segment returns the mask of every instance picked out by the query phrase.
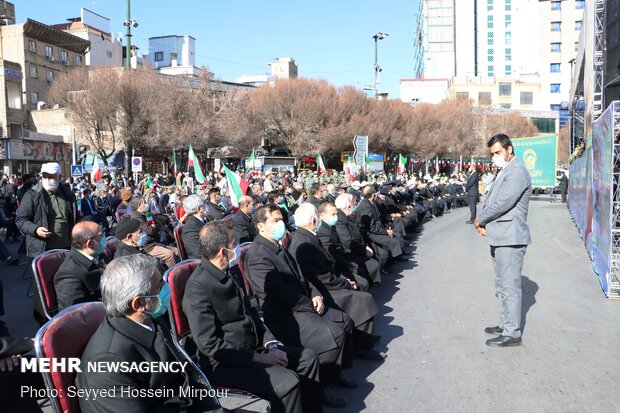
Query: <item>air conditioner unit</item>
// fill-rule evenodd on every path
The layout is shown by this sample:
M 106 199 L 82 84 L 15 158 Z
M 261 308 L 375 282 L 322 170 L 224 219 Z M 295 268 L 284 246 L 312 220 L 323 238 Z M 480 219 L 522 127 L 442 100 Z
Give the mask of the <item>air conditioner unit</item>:
M 50 62 L 54 62 L 54 57 L 53 56 L 49 56 L 49 60 Z
M 69 61 L 63 61 L 63 63 L 65 66 L 69 66 Z

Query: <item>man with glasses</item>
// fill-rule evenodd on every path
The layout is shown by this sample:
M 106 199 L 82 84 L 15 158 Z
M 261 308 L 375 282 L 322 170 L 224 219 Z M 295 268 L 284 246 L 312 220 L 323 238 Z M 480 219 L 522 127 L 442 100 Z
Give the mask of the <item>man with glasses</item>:
M 54 284 L 60 310 L 78 303 L 100 300 L 101 296 L 99 286 L 100 279 L 103 271 L 102 267 L 103 261 L 98 257 L 104 252 L 106 240 L 101 227 L 94 222 L 84 221 L 75 225 L 72 232 L 72 248 L 59 268 L 54 278 Z

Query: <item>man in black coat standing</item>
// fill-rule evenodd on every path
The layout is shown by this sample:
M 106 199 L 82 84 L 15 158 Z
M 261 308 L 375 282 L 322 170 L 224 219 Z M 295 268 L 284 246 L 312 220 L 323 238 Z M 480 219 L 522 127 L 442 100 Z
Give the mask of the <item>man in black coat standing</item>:
M 181 229 L 181 236 L 188 258 L 193 259 L 201 259 L 202 255 L 199 238 L 200 231 L 206 222 L 206 219 L 204 214 L 205 210 L 204 204 L 202 200 L 199 196 L 194 194 L 187 197 L 183 200 L 183 206 L 188 217 L 186 222 Z
M 172 351 L 170 328 L 163 316 L 170 304 L 169 289 L 158 270 L 154 258 L 143 255 L 131 255 L 112 260 L 101 279 L 101 289 L 107 315 L 87 345 L 81 358 L 81 370 L 76 377 L 75 384 L 78 389 L 116 389 L 116 397 L 79 398 L 80 410 L 84 413 L 150 412 L 167 413 L 221 411 L 210 398 L 197 398 L 189 399 L 180 394 L 179 388 L 187 383 L 192 387 L 200 387 L 185 375 L 189 368 L 185 360 L 178 361 Z M 117 369 L 94 371 L 88 368 L 89 363 L 113 363 L 125 363 L 129 367 L 153 363 L 165 363 L 171 372 L 150 369 L 139 373 Z
M 478 187 L 479 177 L 478 172 L 475 165 L 473 163 L 469 169 L 470 174 L 469 175 L 466 184 L 466 188 L 468 203 L 470 210 L 470 218 L 465 224 L 473 224 L 475 219 L 477 215 L 477 204 L 479 195 L 479 191 Z
M 79 303 L 93 301 L 97 301 L 101 299 L 99 284 L 102 272 L 103 261 L 99 257 L 105 249 L 105 240 L 102 230 L 94 221 L 84 221 L 75 225 L 72 232 L 72 248 L 55 274 L 54 281 L 58 304 L 60 310 Z
M 361 290 L 357 283 L 342 275 L 335 275 L 335 261 L 324 249 L 316 233 L 316 229 L 321 223 L 318 212 L 314 206 L 308 203 L 304 203 L 295 211 L 295 218 L 297 229 L 293 234 L 289 250 L 298 263 L 303 276 L 313 284 L 323 296 L 326 306 L 341 309 L 351 318 L 354 324 L 354 344 L 357 350 L 370 350 L 373 346 L 373 318 L 378 310 L 373 297 L 367 292 Z M 368 351 L 365 355 L 375 356 L 379 359 L 384 359 L 379 353 Z
M 239 198 L 239 210 L 234 215 L 231 220 L 232 220 L 233 229 L 235 234 L 235 238 L 239 244 L 253 241 L 257 234 L 255 225 L 254 225 L 250 216 L 254 209 L 254 202 L 251 196 L 244 195 Z
M 254 217 L 259 233 L 245 256 L 244 266 L 247 277 L 254 292 L 260 300 L 265 322 L 269 329 L 280 341 L 289 346 L 309 348 L 319 355 L 321 382 L 324 386 L 332 384 L 356 388 L 357 384 L 340 373 L 341 367 L 351 367 L 352 357 L 351 344 L 352 321 L 344 312 L 326 306 L 318 289 L 303 277 L 294 258 L 278 244 L 285 234 L 285 228 L 279 208 L 272 203 L 258 209 L 255 213 Z M 333 405 L 345 405 L 345 401 L 333 395 L 328 401 Z
M 244 295 L 242 287 L 229 271 L 230 262 L 235 259 L 235 237 L 230 223 L 221 220 L 207 223 L 200 232 L 200 239 L 203 255 L 200 266 L 196 269 L 187 282 L 183 299 L 183 305 L 198 352 L 199 361 L 205 372 L 218 385 L 240 388 L 262 396 L 270 401 L 271 412 L 321 412 L 319 374 L 319 362 L 313 350 L 281 345 L 269 331 L 265 331 L 261 321 L 251 307 L 248 298 Z
M 392 258 L 396 258 L 403 254 L 400 241 L 395 236 L 391 229 L 386 229 L 383 224 L 380 212 L 377 206 L 374 202 L 377 196 L 375 189 L 371 186 L 366 186 L 363 190 L 363 197 L 359 204 L 357 211 L 357 216 L 361 234 L 366 237 L 375 244 L 385 249 Z M 381 264 L 384 265 L 388 257 L 382 256 Z

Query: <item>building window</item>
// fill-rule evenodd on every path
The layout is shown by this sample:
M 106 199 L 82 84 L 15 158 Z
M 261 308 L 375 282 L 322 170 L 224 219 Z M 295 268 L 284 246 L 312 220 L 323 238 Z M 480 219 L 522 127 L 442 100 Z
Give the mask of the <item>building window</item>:
M 550 85 L 550 92 L 553 93 L 560 93 L 560 90 L 561 84 L 555 83 Z
M 68 53 L 67 51 L 61 50 L 60 55 L 62 64 L 63 63 L 68 64 L 69 60 Z
M 575 29 L 576 31 L 580 31 L 582 27 L 582 22 L 581 20 L 579 21 L 575 21 Z
M 557 32 L 561 31 L 561 22 L 551 22 L 551 31 L 553 32 Z
M 505 11 L 511 11 L 511 5 L 507 4 L 506 6 L 505 4 Z
M 499 85 L 499 96 L 511 96 L 511 83 L 500 82 Z
M 78 66 L 82 65 L 82 56 L 80 55 L 75 55 L 74 59 L 74 63 L 77 67 Z
M 487 7 L 487 11 L 493 11 L 494 7 L 493 9 L 493 4 L 488 4 Z
M 31 65 L 29 67 L 29 76 L 32 78 L 37 78 L 38 76 L 37 66 Z
M 487 17 L 487 21 L 489 22 L 493 22 L 493 15 L 488 15 Z
M 45 48 L 45 55 L 46 59 L 50 60 L 53 59 L 53 48 L 50 46 L 46 45 Z
M 32 106 L 36 106 L 39 101 L 39 96 L 38 92 L 31 92 L 30 95 L 30 101 Z
M 506 23 L 505 21 L 505 29 L 507 30 L 511 30 L 511 21 L 507 21 Z
M 469 93 L 467 92 L 457 92 L 456 95 L 457 100 L 469 100 Z
M 585 0 L 576 0 L 576 1 L 575 5 L 576 9 L 584 9 L 585 5 Z
M 8 102 L 8 107 L 11 109 L 22 109 L 22 97 L 21 88 L 19 83 L 11 82 L 6 82 Z
M 551 63 L 550 66 L 550 72 L 553 73 L 560 73 L 560 63 Z
M 492 48 L 488 49 L 487 50 L 487 55 L 493 55 L 494 53 L 494 49 L 490 49 Z
M 488 38 L 487 40 L 487 44 L 490 46 L 494 44 L 494 42 L 493 38 Z
M 551 52 L 561 52 L 561 43 L 551 43 Z
M 479 92 L 478 95 L 478 104 L 481 105 L 487 105 L 487 106 L 492 104 L 492 93 L 490 92 Z
M 37 49 L 36 45 L 36 41 L 32 40 L 29 40 L 28 43 L 28 47 L 30 52 L 36 53 Z
M 561 105 L 559 104 L 551 104 L 550 106 L 550 110 L 553 111 L 559 111 L 561 109 Z
M 533 103 L 533 92 L 520 92 L 520 104 L 523 105 L 532 105 Z
M 505 52 L 506 60 L 511 60 L 511 56 L 512 50 L 511 48 L 505 48 Z
M 47 82 L 51 84 L 53 82 L 54 78 L 54 72 L 51 70 L 47 70 L 46 74 L 46 78 Z
M 499 104 L 500 108 L 507 109 L 511 109 L 511 104 L 509 103 L 501 103 Z
M 506 33 L 505 31 L 505 45 L 511 45 L 511 41 L 512 37 L 511 36 L 511 32 L 507 31 Z
M 505 16 L 505 20 L 506 22 L 510 22 L 511 20 L 511 15 L 509 14 Z
M 163 61 L 163 52 L 155 52 L 155 61 Z
M 487 55 L 487 61 L 490 63 L 494 62 L 494 57 L 493 55 L 489 55 L 488 57 Z
M 487 28 L 489 29 L 493 29 L 494 27 L 492 20 L 491 22 L 488 22 L 487 24 Z
M 106 55 L 108 58 L 112 58 L 112 52 L 110 51 L 106 51 Z
M 552 11 L 559 10 L 557 11 L 561 10 L 561 1 L 551 1 L 551 9 Z
M 505 74 L 507 75 L 511 75 L 512 73 L 512 66 L 510 65 L 505 65 Z
M 575 42 L 575 51 L 578 51 L 579 49 L 579 42 Z
M 487 75 L 490 77 L 492 77 L 494 74 L 494 65 L 488 65 L 487 71 Z

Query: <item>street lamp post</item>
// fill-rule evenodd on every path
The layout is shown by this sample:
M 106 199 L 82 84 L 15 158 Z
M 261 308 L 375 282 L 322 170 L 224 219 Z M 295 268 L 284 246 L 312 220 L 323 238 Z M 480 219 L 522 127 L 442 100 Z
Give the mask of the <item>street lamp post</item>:
M 382 40 L 386 38 L 389 34 L 381 32 L 378 33 L 371 37 L 374 39 L 375 47 L 375 60 L 374 64 L 375 74 L 374 84 L 375 94 L 375 99 L 378 99 L 378 74 L 383 70 L 378 63 L 378 40 Z
M 126 58 L 125 66 L 125 70 L 129 70 L 131 67 L 131 28 L 137 28 L 138 24 L 136 20 L 131 18 L 131 8 L 130 6 L 131 0 L 127 0 L 127 17 L 123 24 L 126 28 L 126 41 L 125 60 Z M 130 154 L 133 154 L 133 152 L 130 144 L 128 144 L 128 138 L 126 135 L 125 146 L 125 172 L 128 179 L 130 172 Z

